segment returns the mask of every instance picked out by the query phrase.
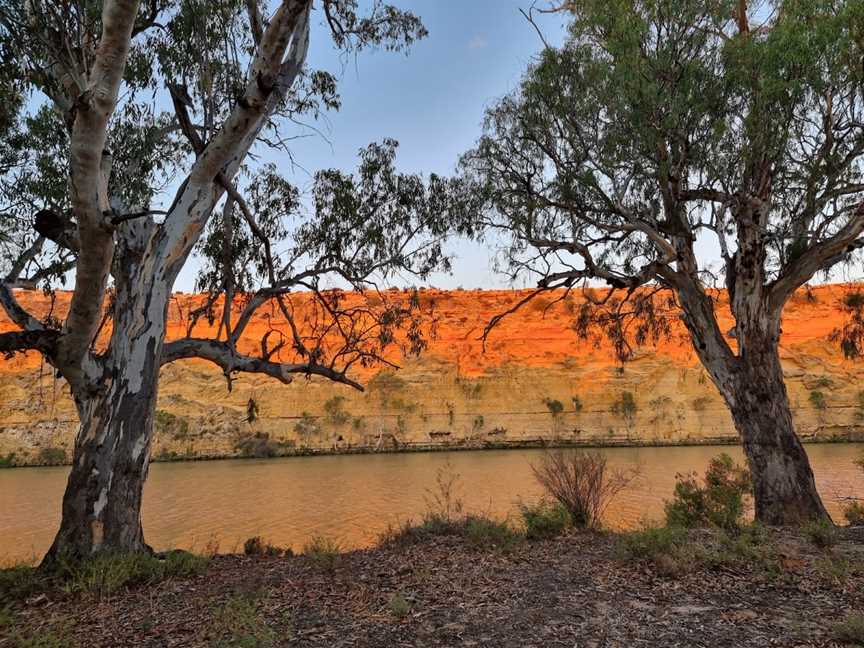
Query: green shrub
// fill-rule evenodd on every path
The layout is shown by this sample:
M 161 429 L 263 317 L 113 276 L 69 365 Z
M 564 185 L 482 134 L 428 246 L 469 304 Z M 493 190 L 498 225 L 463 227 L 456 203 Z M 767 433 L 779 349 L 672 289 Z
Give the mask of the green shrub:
M 67 630 L 38 630 L 36 634 L 21 635 L 16 633 L 12 638 L 14 648 L 72 648 L 73 644 Z
M 157 434 L 161 435 L 169 435 L 177 439 L 184 439 L 188 437 L 189 433 L 189 422 L 183 417 L 177 416 L 164 410 L 158 409 L 155 414 L 155 426 Z
M 294 430 L 301 439 L 307 440 L 314 436 L 320 434 L 321 430 L 320 426 L 316 419 L 309 413 L 304 411 L 301 415 L 300 419 L 294 424 Z
M 408 616 L 412 607 L 410 603 L 401 592 L 398 592 L 392 596 L 389 602 L 389 607 L 393 615 L 398 619 L 402 619 Z
M 572 525 L 570 515 L 565 507 L 558 503 L 551 503 L 546 500 L 542 500 L 536 504 L 520 504 L 520 509 L 525 528 L 526 538 L 530 540 L 540 540 L 555 537 L 561 534 Z
M 809 393 L 809 400 L 814 409 L 821 410 L 827 409 L 827 404 L 825 395 L 822 391 L 814 390 Z
M 105 554 L 83 561 L 67 561 L 61 560 L 55 568 L 54 575 L 63 590 L 69 594 L 90 593 L 102 596 L 115 592 L 123 588 L 153 583 L 172 577 L 187 577 L 203 573 L 207 566 L 209 559 L 182 551 L 172 551 L 161 557 L 144 553 L 122 554 Z
M 699 484 L 695 473 L 684 475 L 678 474 L 673 499 L 665 504 L 667 525 L 689 528 L 703 526 L 711 526 L 726 529 L 735 529 L 740 526 L 745 508 L 745 496 L 752 491 L 749 473 L 746 469 L 735 464 L 730 456 L 724 453 L 711 459 L 704 478 L 704 484 Z
M 4 456 L 0 455 L 0 469 L 5 468 L 11 468 L 16 466 L 16 453 L 12 452 Z
M 235 442 L 235 449 L 239 452 L 241 456 L 249 458 L 271 458 L 279 456 L 284 452 L 285 444 L 270 439 L 269 433 L 263 432 L 257 432 L 253 434 L 246 433 L 241 434 Z
M 24 564 L 0 569 L 0 610 L 5 602 L 6 603 L 26 598 L 38 590 L 42 585 L 37 569 Z
M 847 616 L 844 620 L 835 624 L 833 628 L 834 639 L 842 643 L 860 646 L 864 646 L 864 612 L 853 612 Z
M 858 501 L 856 501 L 847 505 L 844 509 L 844 516 L 850 525 L 855 526 L 864 526 L 864 504 Z
M 219 648 L 232 646 L 238 646 L 242 648 L 261 648 L 275 645 L 277 638 L 276 632 L 268 626 L 259 613 L 259 608 L 262 597 L 255 593 L 246 592 L 233 595 L 224 603 L 214 609 L 211 616 L 214 634 L 220 638 L 214 645 Z
M 816 547 L 822 549 L 829 549 L 837 544 L 838 538 L 837 530 L 832 522 L 823 518 L 812 522 L 805 525 L 802 530 L 805 535 L 812 543 Z
M 48 447 L 41 448 L 38 455 L 39 463 L 43 465 L 54 466 L 66 464 L 67 456 L 65 449 L 50 446 Z
M 370 391 L 390 392 L 400 391 L 406 388 L 406 382 L 392 371 L 386 370 L 382 370 L 370 379 L 368 383 L 368 387 Z
M 612 413 L 619 417 L 620 417 L 632 422 L 638 410 L 634 395 L 628 391 L 620 393 L 619 399 L 614 402 L 611 409 Z
M 248 539 L 244 542 L 244 554 L 251 556 L 279 556 L 285 554 L 287 551 L 269 543 L 260 536 L 256 536 Z
M 338 542 L 334 540 L 320 536 L 315 536 L 311 541 L 304 546 L 303 553 L 306 556 L 314 563 L 316 567 L 325 571 L 333 571 L 338 564 L 342 550 Z
M 481 516 L 469 515 L 464 519 L 464 537 L 475 547 L 483 549 L 498 549 L 506 551 L 516 546 L 522 539 L 521 535 L 506 523 Z
M 560 417 L 564 410 L 564 407 L 561 401 L 556 399 L 547 398 L 543 401 L 553 418 Z
M 603 513 L 613 498 L 631 482 L 638 474 L 634 471 L 612 470 L 608 468 L 606 457 L 598 452 L 589 452 L 581 450 L 560 450 L 545 453 L 540 463 L 532 466 L 533 474 L 548 496 L 555 500 L 568 511 L 574 526 L 581 528 L 594 528 L 599 527 Z
M 664 527 L 654 526 L 623 534 L 620 540 L 620 547 L 625 557 L 641 560 L 654 560 L 663 555 L 674 555 L 688 543 L 688 531 L 681 527 Z
M 325 419 L 329 424 L 337 427 L 347 424 L 351 419 L 350 414 L 344 409 L 345 397 L 340 395 L 336 395 L 329 399 L 324 403 Z

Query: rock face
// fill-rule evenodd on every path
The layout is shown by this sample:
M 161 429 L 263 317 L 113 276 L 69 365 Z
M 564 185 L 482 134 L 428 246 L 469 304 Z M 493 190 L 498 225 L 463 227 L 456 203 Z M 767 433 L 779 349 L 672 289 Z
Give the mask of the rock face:
M 365 393 L 322 380 L 299 377 L 289 386 L 258 375 L 238 375 L 230 392 L 219 370 L 201 361 L 178 362 L 162 369 L 154 457 L 164 459 L 194 457 L 255 456 L 308 452 L 524 445 L 549 442 L 601 445 L 707 443 L 736 438 L 728 411 L 692 351 L 680 323 L 673 323 L 671 337 L 655 345 L 636 348 L 632 359 L 621 367 L 605 340 L 579 338 L 572 325 L 579 303 L 562 295 L 542 296 L 502 322 L 483 345 L 479 338 L 487 322 L 526 295 L 519 291 L 440 291 L 429 289 L 420 294 L 436 325 L 428 349 L 418 358 L 392 358 L 402 369 L 365 368 L 353 375 L 367 386 Z M 811 440 L 864 438 L 864 393 L 858 364 L 845 359 L 829 335 L 843 322 L 839 301 L 849 286 L 822 286 L 796 296 L 785 310 L 781 353 L 799 435 Z M 20 464 L 60 463 L 70 458 L 76 426 L 75 412 L 66 388 L 36 354 L 0 359 L 0 462 Z M 201 303 L 201 296 L 177 294 L 169 318 L 169 337 L 177 338 L 186 330 L 182 315 Z M 53 305 L 40 293 L 19 293 L 25 307 L 41 314 L 64 312 L 70 295 L 59 292 Z M 241 346 L 255 349 L 264 331 L 286 324 L 266 314 L 251 324 Z M 733 326 L 727 312 L 720 317 L 725 331 Z M 250 400 L 257 408 L 257 418 L 248 421 Z M 205 326 L 195 330 L 198 336 L 217 333 Z M 8 321 L 0 318 L 0 331 L 12 329 Z

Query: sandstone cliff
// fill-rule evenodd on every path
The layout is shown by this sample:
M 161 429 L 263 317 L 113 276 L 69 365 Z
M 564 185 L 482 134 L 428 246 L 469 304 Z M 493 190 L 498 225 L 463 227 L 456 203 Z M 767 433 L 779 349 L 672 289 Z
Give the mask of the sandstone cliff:
M 710 442 L 735 437 L 729 414 L 677 325 L 670 340 L 636 350 L 633 359 L 622 367 L 616 363 L 608 344 L 581 340 L 572 329 L 573 305 L 544 297 L 504 321 L 491 335 L 484 349 L 479 337 L 487 321 L 524 295 L 518 291 L 427 291 L 421 294 L 437 321 L 435 337 L 421 358 L 397 359 L 401 370 L 367 368 L 355 376 L 368 385 L 365 394 L 324 380 L 300 378 L 288 386 L 260 376 L 238 376 L 230 393 L 218 369 L 197 360 L 167 366 L 162 373 L 154 455 L 159 458 L 267 455 L 294 452 L 446 446 L 505 446 L 550 441 L 593 444 Z M 798 296 L 788 305 L 783 322 L 782 357 L 799 433 L 806 439 L 861 438 L 864 431 L 864 404 L 858 364 L 845 359 L 828 335 L 842 322 L 838 302 L 846 287 L 824 286 Z M 0 359 L 0 460 L 21 464 L 57 463 L 69 459 L 76 426 L 74 409 L 65 386 L 35 354 Z M 178 337 L 183 330 L 182 314 L 201 302 L 201 296 L 179 294 L 170 313 L 169 337 Z M 59 293 L 53 306 L 40 293 L 20 293 L 24 305 L 40 313 L 65 311 L 69 294 Z M 280 327 L 278 319 L 262 317 L 252 325 L 243 344 L 254 346 L 266 326 Z M 257 406 L 257 418 L 249 423 L 247 413 L 250 400 Z M 7 320 L 0 318 L 0 331 L 12 328 Z M 732 325 L 727 313 L 721 322 L 726 330 Z

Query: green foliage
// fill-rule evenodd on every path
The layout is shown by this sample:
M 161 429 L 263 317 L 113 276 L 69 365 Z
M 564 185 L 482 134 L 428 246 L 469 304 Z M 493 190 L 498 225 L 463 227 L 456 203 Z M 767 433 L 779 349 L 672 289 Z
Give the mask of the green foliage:
M 864 612 L 852 612 L 844 619 L 834 625 L 833 630 L 834 638 L 841 643 L 849 645 L 864 646 Z
M 0 469 L 5 468 L 11 468 L 17 466 L 16 459 L 16 453 L 12 452 L 4 456 L 0 454 Z
M 38 454 L 38 460 L 41 465 L 55 466 L 65 464 L 67 461 L 67 456 L 66 451 L 62 448 L 50 446 L 41 448 Z
M 661 527 L 650 526 L 640 530 L 627 533 L 621 536 L 621 549 L 625 557 L 642 560 L 654 560 L 664 555 L 673 555 L 688 543 L 688 534 L 685 528 L 674 526 Z
M 810 522 L 802 528 L 804 534 L 815 547 L 822 549 L 829 549 L 838 543 L 838 536 L 837 529 L 830 520 L 824 518 Z
M 505 522 L 500 521 L 481 516 L 468 515 L 463 522 L 464 536 L 474 547 L 486 550 L 494 549 L 504 551 L 512 550 L 521 542 L 522 536 Z
M 5 609 L 3 604 L 26 598 L 43 586 L 40 576 L 32 566 L 22 564 L 0 569 L 0 609 Z
M 407 387 L 407 383 L 393 371 L 387 370 L 382 370 L 370 379 L 368 383 L 368 388 L 370 391 L 377 391 L 386 394 L 402 391 Z
M 151 584 L 170 578 L 185 578 L 203 573 L 208 565 L 208 559 L 183 551 L 171 551 L 161 557 L 145 553 L 123 554 L 104 554 L 82 561 L 60 559 L 47 575 L 27 574 L 20 572 L 14 576 L 20 592 L 24 582 L 29 588 L 57 586 L 68 594 L 92 594 L 104 596 L 126 588 Z
M 822 391 L 814 390 L 809 393 L 809 400 L 814 409 L 821 411 L 827 410 L 827 406 L 825 394 Z
M 668 525 L 688 528 L 700 526 L 712 526 L 724 529 L 735 529 L 740 526 L 745 506 L 745 496 L 752 491 L 749 473 L 746 469 L 736 465 L 730 456 L 724 453 L 711 459 L 705 475 L 703 484 L 699 484 L 695 472 L 684 475 L 678 475 L 673 499 L 665 504 L 666 517 Z
M 535 504 L 520 504 L 520 510 L 525 527 L 525 535 L 528 540 L 542 540 L 552 538 L 562 534 L 568 528 L 572 525 L 570 515 L 566 508 L 558 503 L 552 503 L 546 500 L 542 500 Z
M 305 442 L 307 442 L 313 437 L 320 435 L 321 431 L 320 425 L 316 418 L 309 413 L 304 411 L 294 425 L 294 430 L 298 437 Z
M 577 450 L 566 451 L 559 450 L 545 453 L 542 460 L 532 468 L 533 475 L 548 496 L 560 504 L 569 514 L 573 525 L 579 528 L 597 528 L 601 525 L 603 513 L 614 497 L 638 476 L 635 471 L 612 470 L 608 468 L 606 457 L 600 453 Z
M 543 401 L 553 418 L 557 418 L 561 416 L 564 410 L 564 407 L 562 402 L 556 399 L 547 398 Z
M 478 381 L 473 381 L 462 378 L 457 378 L 456 383 L 460 391 L 465 398 L 471 400 L 476 400 L 480 398 L 483 391 L 483 384 Z
M 336 395 L 327 400 L 324 404 L 325 420 L 330 424 L 338 427 L 346 424 L 351 418 L 350 414 L 344 410 L 345 397 L 340 395 Z
M 303 555 L 309 558 L 316 567 L 324 571 L 333 572 L 338 565 L 342 551 L 340 544 L 334 540 L 321 536 L 316 536 L 303 547 Z
M 188 420 L 183 417 L 178 416 L 164 410 L 157 409 L 155 415 L 155 426 L 157 435 L 163 436 L 168 435 L 176 439 L 180 440 L 188 438 L 189 434 L 189 425 Z
M 575 412 L 581 412 L 583 408 L 583 404 L 579 396 L 573 396 L 571 399 L 572 404 Z
M 864 526 L 864 503 L 857 501 L 848 504 L 844 507 L 843 514 L 848 523 L 853 526 Z
M 259 611 L 263 599 L 259 594 L 250 592 L 243 592 L 231 596 L 227 601 L 215 607 L 212 613 L 213 633 L 220 638 L 215 645 L 219 648 L 227 648 L 231 646 L 238 646 L 242 648 L 264 648 L 276 645 L 277 635 L 275 631 L 266 624 Z
M 235 450 L 239 452 L 242 457 L 251 458 L 271 458 L 279 456 L 284 452 L 285 445 L 270 438 L 269 433 L 259 431 L 254 433 L 243 433 L 239 435 L 234 444 Z
M 621 393 L 618 399 L 614 401 L 611 409 L 612 413 L 621 418 L 623 418 L 632 423 L 638 410 L 634 395 L 629 390 Z
M 34 634 L 22 635 L 18 633 L 13 634 L 12 639 L 12 644 L 13 648 L 73 648 L 74 644 L 72 640 L 69 632 L 65 630 L 50 629 L 48 630 L 40 630 Z
M 411 604 L 405 597 L 402 592 L 396 592 L 390 599 L 388 606 L 391 612 L 395 618 L 400 619 L 407 617 L 411 610 Z
M 255 536 L 247 539 L 244 543 L 243 550 L 245 555 L 256 556 L 262 556 L 269 557 L 280 556 L 291 552 L 271 544 L 260 536 Z

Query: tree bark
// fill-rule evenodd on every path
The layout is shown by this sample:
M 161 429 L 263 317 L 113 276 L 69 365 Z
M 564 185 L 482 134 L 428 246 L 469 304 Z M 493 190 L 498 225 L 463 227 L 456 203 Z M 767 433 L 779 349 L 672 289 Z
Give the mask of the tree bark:
M 743 444 L 753 483 L 756 520 L 767 525 L 792 526 L 819 519 L 830 519 L 817 491 L 812 470 L 806 453 L 794 430 L 791 411 L 778 351 L 776 345 L 758 354 L 752 354 L 739 366 L 729 394 L 724 394 Z
M 104 364 L 100 391 L 90 397 L 82 411 L 82 421 L 76 441 L 72 466 L 63 501 L 61 526 L 43 564 L 62 558 L 80 560 L 101 552 L 119 553 L 150 550 L 145 543 L 141 523 L 141 509 L 143 486 L 147 476 L 166 318 L 171 282 L 154 281 L 147 264 L 140 264 L 141 258 L 127 248 L 117 271 L 118 289 L 114 307 L 113 332 Z

